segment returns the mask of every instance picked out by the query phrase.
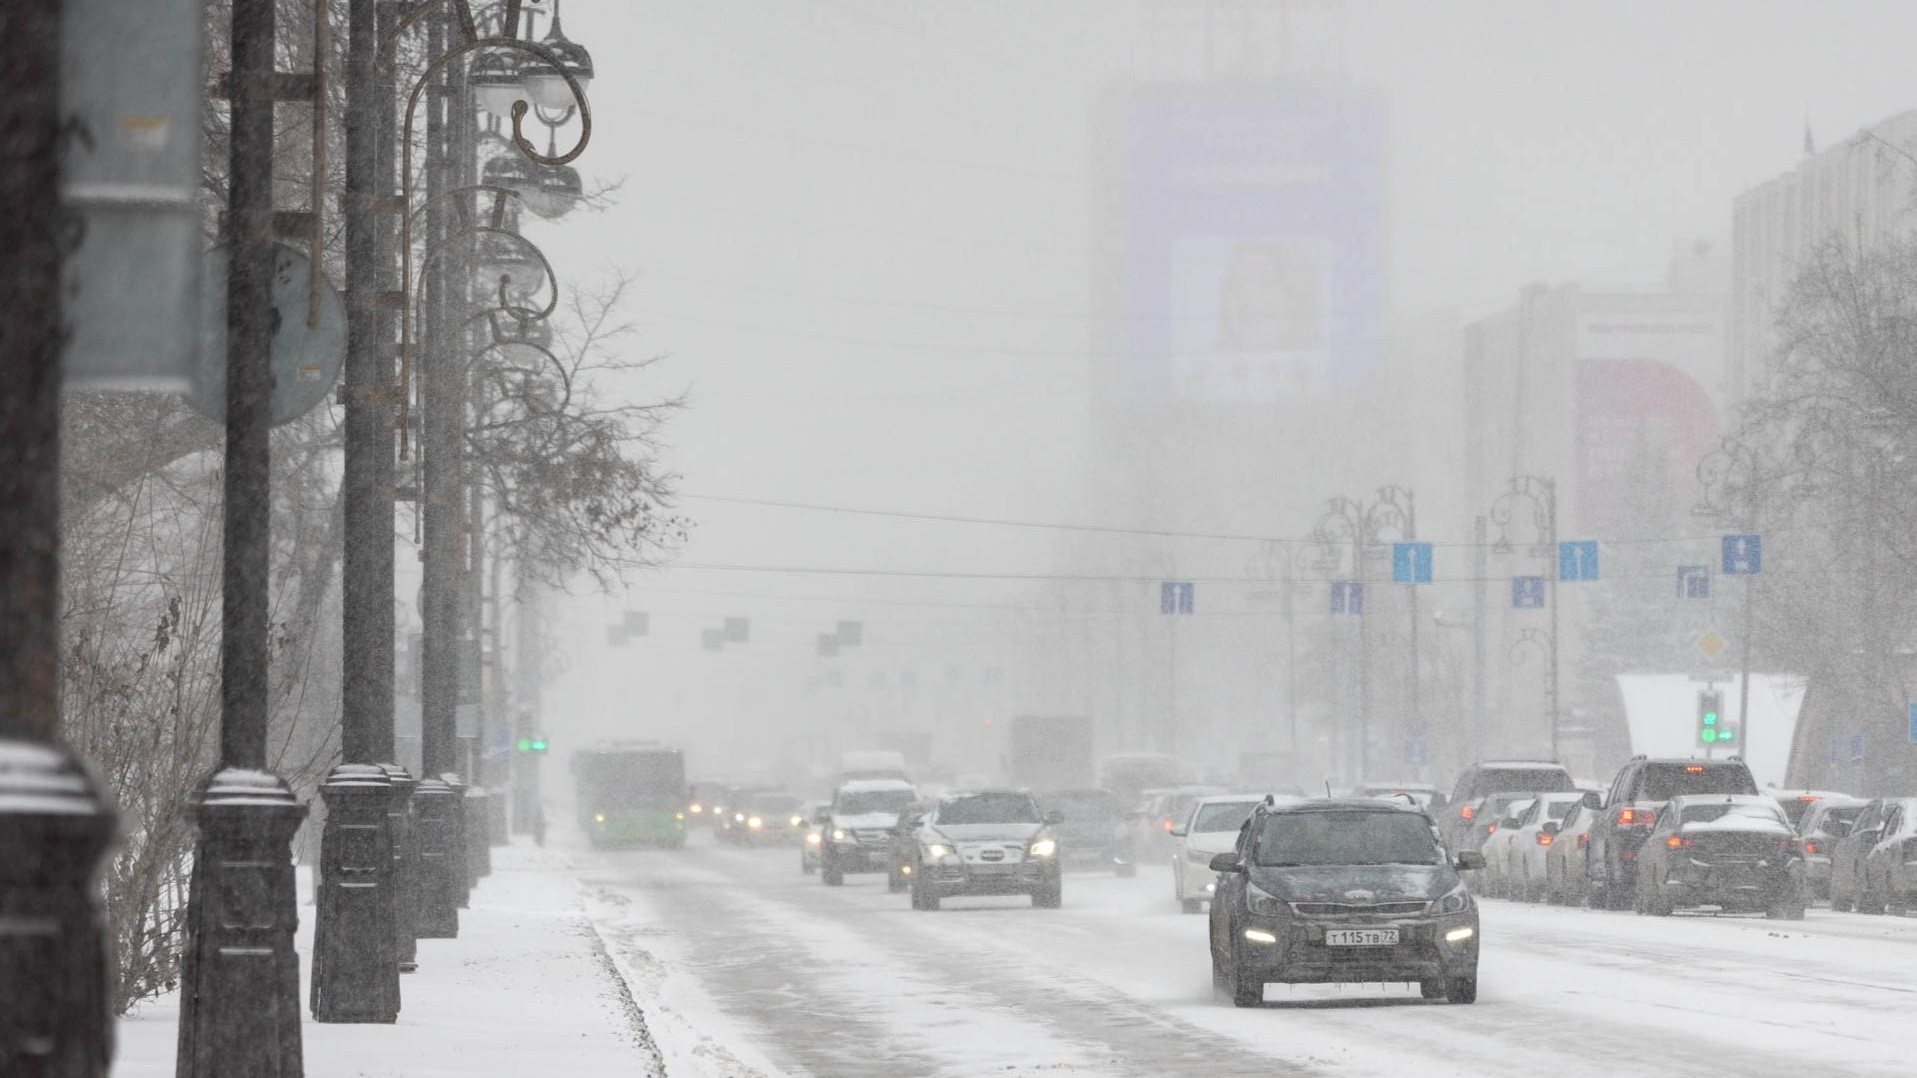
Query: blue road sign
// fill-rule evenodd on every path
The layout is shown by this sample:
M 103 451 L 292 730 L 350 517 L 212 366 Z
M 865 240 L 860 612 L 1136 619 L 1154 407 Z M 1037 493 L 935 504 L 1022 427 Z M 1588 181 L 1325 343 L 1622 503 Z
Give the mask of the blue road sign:
M 1682 599 L 1709 599 L 1711 595 L 1711 582 L 1710 567 L 1706 565 L 1680 565 L 1677 570 L 1677 596 Z
M 1423 542 L 1401 542 L 1393 544 L 1393 579 L 1395 583 L 1428 584 L 1432 578 L 1433 552 L 1432 544 Z
M 1592 540 L 1566 541 L 1558 543 L 1559 567 L 1559 581 L 1570 582 L 1594 581 L 1599 578 L 1599 550 L 1597 541 Z
M 1430 757 L 1429 745 L 1426 741 L 1416 738 L 1408 738 L 1405 742 L 1403 752 L 1404 761 L 1408 766 L 1421 767 L 1429 763 Z
M 1722 572 L 1727 575 L 1756 575 L 1762 571 L 1762 549 L 1761 536 L 1753 534 L 1727 534 L 1722 537 Z
M 1191 582 L 1181 582 L 1169 581 L 1161 583 L 1161 613 L 1169 615 L 1174 614 L 1188 615 L 1193 613 L 1195 585 Z
M 1907 726 L 1908 740 L 1912 743 L 1917 743 L 1917 703 L 1912 703 L 1907 706 Z
M 1514 609 L 1540 609 L 1545 606 L 1546 590 L 1544 576 L 1516 576 L 1511 579 L 1511 604 Z
M 1855 764 L 1860 764 L 1864 762 L 1866 753 L 1864 736 L 1860 734 L 1853 734 L 1850 739 L 1849 751 L 1850 763 Z
M 1357 582 L 1340 581 L 1331 584 L 1330 601 L 1330 613 L 1335 614 L 1362 615 L 1364 611 L 1364 584 Z

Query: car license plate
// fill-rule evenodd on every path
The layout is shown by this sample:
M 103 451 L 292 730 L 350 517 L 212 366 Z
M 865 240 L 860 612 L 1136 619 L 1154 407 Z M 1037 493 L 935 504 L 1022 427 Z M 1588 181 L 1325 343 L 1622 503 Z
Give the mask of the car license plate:
M 1327 929 L 1324 940 L 1328 946 L 1348 946 L 1359 947 L 1382 946 L 1393 946 L 1399 944 L 1399 928 L 1336 929 Z

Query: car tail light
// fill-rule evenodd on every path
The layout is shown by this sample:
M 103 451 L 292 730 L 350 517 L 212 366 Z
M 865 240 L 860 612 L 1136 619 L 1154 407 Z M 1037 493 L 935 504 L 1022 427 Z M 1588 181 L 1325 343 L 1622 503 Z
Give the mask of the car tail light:
M 1684 769 L 1686 773 L 1693 774 L 1699 774 L 1703 773 L 1705 769 L 1703 765 L 1692 764 L 1694 765 L 1686 765 Z
M 1652 810 L 1630 807 L 1619 808 L 1616 817 L 1616 823 L 1620 826 L 1650 826 L 1655 823 L 1656 815 Z
M 1794 854 L 1800 852 L 1801 846 L 1800 840 L 1796 838 L 1788 838 L 1780 841 L 1780 851 L 1787 854 Z
M 1495 834 L 1498 829 L 1498 824 L 1494 823 L 1488 825 L 1487 830 L 1487 834 Z
M 1673 849 L 1677 849 L 1688 848 L 1692 846 L 1692 839 L 1679 835 L 1672 835 L 1666 839 L 1666 847 Z
M 1167 816 L 1162 820 L 1162 827 L 1165 832 L 1169 834 L 1173 829 L 1173 822 L 1171 817 Z
M 1803 845 L 1803 851 L 1807 854 L 1817 854 L 1821 852 L 1821 848 L 1815 840 L 1806 840 Z
M 1536 833 L 1536 843 L 1541 846 L 1548 846 L 1552 844 L 1554 840 L 1553 836 L 1546 832 L 1541 831 Z
M 1579 833 L 1576 837 L 1576 848 L 1580 850 L 1587 850 L 1589 841 L 1589 831 Z
M 1460 813 L 1461 819 L 1468 821 L 1472 820 L 1475 816 L 1476 812 L 1475 807 L 1471 805 L 1466 805 L 1461 808 Z
M 1807 803 L 1821 800 L 1820 795 L 1810 794 L 1799 795 L 1797 799 L 1800 803 Z

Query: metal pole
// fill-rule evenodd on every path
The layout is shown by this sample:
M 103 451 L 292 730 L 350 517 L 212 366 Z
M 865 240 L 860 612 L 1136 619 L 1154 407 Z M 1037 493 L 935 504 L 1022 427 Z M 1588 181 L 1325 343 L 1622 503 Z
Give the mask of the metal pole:
M 1365 525 L 1362 505 L 1357 505 L 1352 508 L 1356 515 L 1353 521 L 1354 570 L 1358 580 L 1362 604 L 1358 620 L 1359 652 L 1358 657 L 1359 719 L 1357 765 L 1356 779 L 1361 782 L 1369 776 L 1370 683 L 1369 678 L 1369 637 L 1368 628 L 1369 614 L 1374 598 L 1368 585 L 1368 569 L 1365 558 Z
M 1295 565 L 1296 549 L 1286 545 L 1284 592 L 1284 608 L 1286 651 L 1286 701 L 1289 737 L 1288 745 L 1293 767 L 1298 766 L 1299 741 L 1300 730 L 1297 697 L 1298 672 L 1296 650 L 1295 599 Z
M 1488 583 L 1487 521 L 1485 515 L 1478 515 L 1474 523 L 1473 652 L 1473 716 L 1471 722 L 1471 760 L 1481 758 L 1484 741 L 1484 729 L 1488 721 L 1487 707 L 1488 699 L 1486 680 L 1486 641 L 1488 606 L 1486 590 Z
M 1546 585 L 1548 592 L 1546 599 L 1550 620 L 1550 662 L 1548 699 L 1552 761 L 1558 760 L 1560 747 L 1560 630 L 1561 620 L 1559 608 L 1560 590 L 1557 584 L 1559 572 L 1554 560 L 1558 550 L 1558 528 L 1555 480 L 1543 480 L 1546 504 L 1547 539 L 1546 546 Z
M 1748 711 L 1751 665 L 1754 592 L 1756 584 L 1756 575 L 1745 576 L 1740 652 L 1739 721 L 1738 737 L 1744 746 L 1742 753 L 1748 761 L 1752 751 L 1750 738 L 1751 734 L 1751 722 Z M 1786 758 L 1788 764 L 1788 745 Z
M 376 0 L 350 0 L 345 126 L 345 227 L 348 339 L 344 387 L 342 618 L 341 762 L 320 786 L 328 810 L 322 838 L 310 1006 L 317 1022 L 395 1022 L 400 1007 L 399 958 L 396 948 L 396 877 L 389 803 L 396 790 L 381 762 L 392 757 L 393 534 L 390 336 L 382 336 L 383 282 L 379 214 L 380 191 Z
M 1414 722 L 1423 719 L 1421 695 L 1420 617 L 1419 587 L 1415 584 L 1409 587 L 1410 633 L 1409 641 L 1411 660 L 1409 695 L 1410 701 L 1410 716 Z M 1415 506 L 1415 494 L 1407 490 L 1405 494 L 1407 522 L 1406 526 L 1407 540 L 1416 542 L 1417 537 Z
M 278 256 L 273 236 L 275 0 L 235 0 L 232 6 L 227 244 L 229 250 L 224 469 L 221 768 L 204 782 L 194 812 L 201 836 L 194 860 L 182 978 L 177 1073 L 192 1078 L 297 1078 L 302 1073 L 297 955 L 293 939 L 297 918 L 290 841 L 306 811 L 283 780 L 267 771 L 270 491 L 271 347 L 276 320 L 271 291 Z
M 60 204 L 62 4 L 0 4 L 0 177 L 0 350 L 8 371 L 0 381 L 0 805 L 0 896 L 0 1002 L 0 1072 L 62 1078 L 100 1078 L 109 1067 L 113 1028 L 107 1005 L 106 945 L 94 877 L 113 831 L 114 814 L 86 762 L 56 741 L 60 715 L 59 504 L 62 334 L 61 267 L 66 217 Z
M 457 465 L 460 420 L 456 385 L 458 374 L 447 338 L 448 275 L 443 257 L 430 260 L 425 272 L 425 316 L 419 361 L 423 466 L 422 621 L 422 777 L 415 793 L 420 870 L 417 932 L 421 938 L 453 938 L 458 934 L 458 903 L 464 880 L 458 796 L 446 777 L 457 777 L 458 638 L 457 624 L 460 505 Z M 434 70 L 426 97 L 426 198 L 435 205 L 428 213 L 426 247 L 431 251 L 443 251 L 448 232 L 446 208 L 439 196 L 448 189 L 446 84 L 443 66 Z M 449 26 L 444 8 L 428 16 L 428 56 L 441 56 L 445 52 Z

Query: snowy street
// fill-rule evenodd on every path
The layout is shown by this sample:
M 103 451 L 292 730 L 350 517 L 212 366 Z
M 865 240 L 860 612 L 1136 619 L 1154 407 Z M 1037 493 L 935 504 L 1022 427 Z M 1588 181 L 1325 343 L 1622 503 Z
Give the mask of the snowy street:
M 1024 898 L 954 899 L 940 913 L 913 912 L 904 894 L 887 894 L 883 876 L 852 875 L 841 889 L 800 874 L 791 849 L 734 850 L 696 844 L 684 851 L 622 851 L 578 856 L 602 930 L 629 975 L 674 1077 L 729 1075 L 1171 1075 L 1662 1075 L 1907 1074 L 1917 1042 L 1908 972 L 1917 960 L 1917 922 L 1815 911 L 1803 923 L 1684 915 L 1669 919 L 1485 901 L 1480 1001 L 1471 1007 L 1424 1003 L 1413 986 L 1269 987 L 1266 1008 L 1242 1012 L 1211 999 L 1204 918 L 1177 913 L 1164 871 L 1145 866 L 1136 880 L 1082 873 L 1068 875 L 1062 911 L 1032 910 Z

